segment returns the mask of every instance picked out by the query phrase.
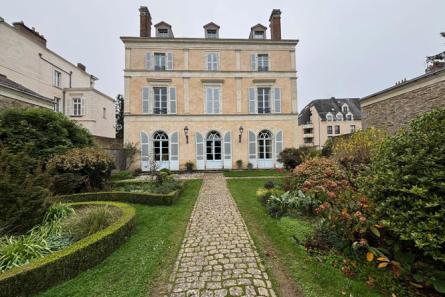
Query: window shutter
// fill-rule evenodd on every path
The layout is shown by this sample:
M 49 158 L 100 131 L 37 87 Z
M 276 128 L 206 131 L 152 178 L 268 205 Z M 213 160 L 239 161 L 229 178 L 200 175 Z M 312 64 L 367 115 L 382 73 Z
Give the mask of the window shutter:
M 249 87 L 249 113 L 253 114 L 257 113 L 256 110 L 256 92 L 255 88 L 251 87 L 250 89 Z
M 150 140 L 149 135 L 144 132 L 140 133 L 141 153 L 141 169 L 144 171 L 148 171 L 150 166 L 149 165 L 151 155 L 150 148 Z
M 169 152 L 170 170 L 179 170 L 179 132 L 175 132 L 170 135 L 170 142 L 169 140 L 170 147 Z
M 254 132 L 250 131 L 249 130 L 248 139 L 248 157 L 249 163 L 251 163 L 255 169 L 257 167 L 257 163 L 256 144 L 257 146 L 256 139 L 256 135 Z
M 274 112 L 277 113 L 281 113 L 281 89 L 279 88 L 275 88 L 274 91 Z
M 142 113 L 149 114 L 147 113 L 151 113 L 150 110 L 150 94 L 151 88 L 149 87 L 143 87 L 142 90 Z
M 212 64 L 211 57 L 212 59 L 211 54 L 212 53 L 207 53 L 206 56 L 206 67 L 208 68 L 205 68 L 209 71 L 210 71 L 212 66 L 210 65 L 212 65 L 211 62 Z
M 257 54 L 251 54 L 251 69 L 252 71 L 256 71 L 258 70 L 257 67 Z
M 280 154 L 283 150 L 283 133 L 281 130 L 276 133 L 275 142 L 275 149 L 276 159 L 278 159 Z M 282 168 L 282 164 L 278 162 L 276 162 L 276 167 Z
M 83 116 L 86 115 L 85 106 L 85 99 L 83 98 L 81 98 L 81 113 L 79 113 Z
M 153 64 L 154 66 L 153 60 L 153 56 L 152 52 L 147 52 L 145 58 L 145 68 L 148 70 L 153 70 Z
M 231 132 L 226 132 L 224 136 L 224 169 L 231 169 L 232 167 L 232 147 L 231 136 Z
M 169 111 L 168 113 L 172 114 L 176 114 L 177 104 L 176 92 L 176 88 L 174 87 L 170 87 L 169 92 Z
M 216 60 L 217 58 L 216 65 L 217 65 L 216 68 L 217 66 L 216 70 L 220 70 L 220 54 L 218 53 L 216 53 Z
M 200 170 L 204 169 L 205 165 L 204 154 L 204 145 L 203 136 L 198 132 L 196 132 L 196 166 L 198 170 Z
M 70 98 L 67 103 L 67 111 L 66 109 L 67 115 L 72 116 L 73 114 L 73 98 Z
M 169 52 L 167 54 L 167 64 L 166 66 L 167 70 L 173 70 L 173 53 Z
M 213 88 L 213 111 L 216 115 L 217 114 L 221 112 L 221 99 L 220 88 Z

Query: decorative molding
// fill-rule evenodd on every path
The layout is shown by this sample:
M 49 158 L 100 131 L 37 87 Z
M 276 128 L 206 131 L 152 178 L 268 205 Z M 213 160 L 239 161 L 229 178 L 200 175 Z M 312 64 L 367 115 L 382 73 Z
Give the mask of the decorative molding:
M 149 114 L 151 115 L 141 114 L 126 114 L 126 122 L 148 122 L 146 123 L 155 122 L 160 123 L 161 126 L 163 122 L 189 122 L 193 121 L 200 122 L 212 122 L 219 121 L 223 122 L 228 121 L 258 121 L 262 122 L 267 121 L 295 121 L 295 129 L 297 125 L 298 114 L 269 114 L 265 115 L 255 114 L 215 114 L 211 115 L 207 114 L 191 115 L 178 114 L 166 115 L 157 115 Z
M 201 79 L 202 84 L 203 83 L 207 83 L 216 84 L 216 83 L 220 84 L 224 83 L 224 79 Z
M 171 83 L 172 81 L 172 79 L 161 79 L 147 78 L 146 81 L 150 83 Z
M 255 84 L 269 83 L 274 84 L 276 81 L 276 79 L 254 79 L 252 82 Z
M 135 70 L 124 70 L 125 74 L 124 77 L 148 77 L 152 76 L 159 79 L 168 78 L 168 79 L 175 78 L 192 77 L 213 79 L 214 78 L 221 78 L 219 79 L 240 77 L 244 78 L 267 79 L 283 78 L 296 79 L 296 73 L 292 71 L 273 71 L 266 72 L 244 71 L 189 71 L 183 70 L 161 71 Z

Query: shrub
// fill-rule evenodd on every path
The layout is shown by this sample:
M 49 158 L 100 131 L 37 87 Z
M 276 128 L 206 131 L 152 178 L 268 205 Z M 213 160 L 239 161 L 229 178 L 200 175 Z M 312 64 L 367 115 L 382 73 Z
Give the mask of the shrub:
M 273 181 L 268 181 L 264 184 L 264 188 L 270 190 L 268 189 L 273 189 L 275 186 Z
M 131 166 L 133 163 L 135 159 L 135 156 L 140 152 L 136 144 L 130 143 L 125 143 L 122 150 L 125 160 L 125 169 L 128 170 Z
M 96 148 L 77 148 L 69 150 L 65 153 L 54 156 L 48 163 L 48 168 L 53 176 L 69 173 L 84 177 L 84 180 L 82 186 L 82 190 L 86 190 L 88 191 L 105 189 L 109 182 L 114 164 L 112 157 L 107 154 L 104 150 Z M 58 179 L 57 177 L 52 179 L 52 188 L 57 189 L 59 185 L 57 183 Z M 70 175 L 71 179 L 74 175 Z
M 165 173 L 167 175 L 171 175 L 171 173 L 170 169 L 166 168 L 164 168 L 160 170 L 160 173 Z
M 73 208 L 67 204 L 66 204 L 58 202 L 53 204 L 52 204 L 47 211 L 44 218 L 44 222 L 46 223 L 50 223 L 54 221 L 61 220 L 66 218 L 73 214 L 75 212 Z
M 243 163 L 243 161 L 242 160 L 238 160 L 236 161 L 237 169 L 242 169 Z
M 264 204 L 267 204 L 268 200 L 273 196 L 271 195 L 279 196 L 284 193 L 283 192 L 281 189 L 275 188 L 265 189 L 267 188 L 259 188 L 260 189 L 257 189 L 256 194 L 257 198 Z
M 53 194 L 62 195 L 74 193 L 78 193 L 85 190 L 86 177 L 78 173 L 71 173 L 58 173 L 50 178 L 49 189 Z
M 285 215 L 289 215 L 295 212 L 299 208 L 301 201 L 305 199 L 305 194 L 301 191 L 297 191 L 295 192 L 286 192 L 279 195 L 272 195 L 268 200 L 266 204 L 268 212 L 272 216 L 277 218 Z
M 320 151 L 315 147 L 301 147 L 303 148 L 299 148 L 299 150 L 302 161 L 303 162 L 320 156 Z
M 25 153 L 19 153 L 16 155 L 9 153 L 5 148 L 0 148 L 0 233 L 24 233 L 36 225 L 42 222 L 46 210 L 48 206 L 46 202 L 49 195 L 48 191 L 44 187 L 45 177 L 41 172 L 38 163 Z
M 93 139 L 89 132 L 84 128 L 61 113 L 55 112 L 51 110 L 43 108 L 11 108 L 0 111 L 0 143 L 6 146 L 10 152 L 14 153 L 23 152 L 25 148 L 28 154 L 32 157 L 47 159 L 54 154 L 59 153 L 71 148 L 78 147 L 84 147 L 93 145 Z
M 334 159 L 347 169 L 346 170 L 352 174 L 352 176 L 357 176 L 360 172 L 368 167 L 371 162 L 372 157 L 376 149 L 386 136 L 386 133 L 376 129 L 371 128 L 364 130 L 358 131 L 354 133 L 349 137 L 344 137 L 336 139 L 333 145 L 332 152 L 332 158 Z
M 186 171 L 190 173 L 192 172 L 194 167 L 194 163 L 190 161 L 189 161 L 185 163 L 186 169 Z
M 376 214 L 382 224 L 390 230 L 401 240 L 413 242 L 415 246 L 426 255 L 445 263 L 445 149 L 444 141 L 445 137 L 445 109 L 440 109 L 420 116 L 411 122 L 408 128 L 385 140 L 375 155 L 372 166 L 373 177 L 368 180 L 369 193 L 376 206 Z
M 64 223 L 66 229 L 75 242 L 79 240 L 95 233 L 107 227 L 113 223 L 120 216 L 117 208 L 105 206 L 97 206 L 82 208 L 77 211 L 76 214 L 67 219 Z
M 327 139 L 321 151 L 321 156 L 326 157 L 330 157 L 332 153 L 333 145 L 333 143 L 334 141 L 332 137 Z
M 301 154 L 299 149 L 295 148 L 285 148 L 279 155 L 277 161 L 283 164 L 286 170 L 291 170 L 293 169 L 302 162 L 302 159 Z
M 114 181 L 122 180 L 131 179 L 135 176 L 135 173 L 130 171 L 124 170 L 120 171 L 114 172 L 111 174 L 111 180 Z

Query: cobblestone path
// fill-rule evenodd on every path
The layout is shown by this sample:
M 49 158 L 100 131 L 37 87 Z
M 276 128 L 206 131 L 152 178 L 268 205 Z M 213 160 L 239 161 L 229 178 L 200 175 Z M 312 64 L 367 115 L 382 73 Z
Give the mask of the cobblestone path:
M 189 223 L 168 287 L 169 294 L 164 297 L 190 297 L 194 296 L 205 297 L 236 296 L 276 296 L 264 267 L 261 263 L 253 242 L 235 203 L 227 187 L 225 179 L 222 174 L 214 173 L 204 175 L 204 182 Z

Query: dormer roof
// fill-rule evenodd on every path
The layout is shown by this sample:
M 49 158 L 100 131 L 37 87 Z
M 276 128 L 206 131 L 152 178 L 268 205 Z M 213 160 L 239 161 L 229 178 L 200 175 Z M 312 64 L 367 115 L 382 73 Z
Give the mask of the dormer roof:
M 202 27 L 205 29 L 220 29 L 220 26 L 213 22 L 210 22 Z
M 156 28 L 159 27 L 166 27 L 171 28 L 171 25 L 163 21 L 160 22 L 154 25 Z
M 267 29 L 267 27 L 259 23 L 257 24 L 252 27 L 251 26 L 251 30 L 256 30 L 260 29 L 266 31 Z

